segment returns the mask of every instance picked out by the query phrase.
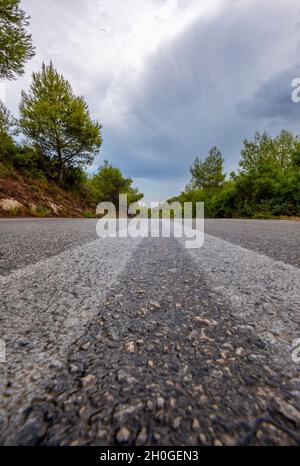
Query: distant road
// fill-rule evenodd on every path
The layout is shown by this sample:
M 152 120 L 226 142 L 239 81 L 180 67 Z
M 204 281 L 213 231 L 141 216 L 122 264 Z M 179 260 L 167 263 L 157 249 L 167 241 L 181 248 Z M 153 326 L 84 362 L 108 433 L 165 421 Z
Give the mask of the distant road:
M 96 220 L 92 219 L 63 219 L 49 218 L 47 219 L 0 219 L 0 274 L 6 274 L 13 270 L 32 264 L 60 253 L 64 251 L 97 239 L 96 228 Z
M 96 221 L 84 219 L 0 220 L 0 337 L 6 342 L 6 363 L 0 363 L 0 444 L 30 445 L 34 444 L 97 445 L 129 444 L 174 445 L 270 445 L 300 444 L 300 400 L 299 377 L 300 363 L 292 359 L 293 341 L 300 338 L 300 222 L 281 221 L 207 220 L 204 248 L 187 250 L 182 239 L 98 239 L 95 230 Z
M 0 275 L 50 257 L 68 249 L 84 244 L 97 238 L 95 227 L 97 221 L 93 219 L 58 219 L 0 219 Z M 275 259 L 300 267 L 300 222 L 294 221 L 234 220 L 205 220 L 205 231 L 209 234 L 269 256 Z
M 220 220 L 205 220 L 205 231 L 209 234 L 223 239 L 230 242 L 261 253 L 278 260 L 300 267 L 300 221 L 276 220 L 237 220 L 224 219 Z

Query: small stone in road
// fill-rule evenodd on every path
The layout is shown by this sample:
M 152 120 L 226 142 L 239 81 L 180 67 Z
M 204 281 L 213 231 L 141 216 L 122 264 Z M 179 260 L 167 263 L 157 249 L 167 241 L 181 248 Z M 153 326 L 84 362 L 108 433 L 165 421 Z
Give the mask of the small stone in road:
M 53 358 L 50 360 L 49 367 L 49 368 L 56 369 L 61 369 L 65 366 L 63 364 L 60 360 Z
M 126 372 L 123 370 L 119 370 L 117 373 L 117 380 L 119 381 L 123 381 L 127 380 L 127 372 Z
M 219 323 L 213 319 L 211 320 L 204 318 L 199 317 L 201 316 L 196 316 L 195 319 L 199 324 L 204 326 L 209 327 L 215 326 Z
M 198 339 L 200 337 L 199 332 L 198 330 L 194 330 L 192 331 L 191 331 L 187 338 L 188 338 L 188 340 Z
M 198 430 L 200 428 L 200 424 L 197 418 L 194 418 L 192 422 L 192 429 L 194 430 Z
M 226 434 L 222 437 L 223 444 L 225 444 L 227 446 L 234 446 L 236 443 L 234 437 L 230 435 Z
M 75 440 L 74 440 L 68 445 L 73 446 L 78 446 L 83 445 L 84 441 L 81 439 L 77 439 Z
M 173 422 L 173 424 L 172 424 L 174 429 L 178 429 L 180 427 L 181 421 L 181 417 L 176 417 Z
M 154 435 L 154 439 L 158 442 L 160 442 L 161 436 L 159 432 L 154 432 L 153 437 Z
M 120 419 L 124 418 L 127 416 L 137 412 L 142 408 L 142 404 L 140 403 L 135 403 L 137 402 L 130 404 L 119 404 L 115 409 L 114 413 L 114 417 Z
M 81 349 L 86 350 L 90 347 L 90 342 L 87 342 L 81 345 Z
M 130 437 L 130 431 L 127 427 L 123 427 L 119 429 L 116 435 L 116 439 L 118 443 L 124 443 L 128 442 L 128 441 Z
M 75 364 L 70 364 L 69 369 L 70 373 L 73 374 L 77 372 L 79 372 L 79 370 L 78 366 L 74 365 Z
M 176 404 L 176 400 L 173 398 L 170 399 L 170 404 L 171 408 L 175 408 Z
M 241 356 L 244 350 L 241 346 L 240 348 L 237 348 L 236 351 L 236 355 Z
M 31 376 L 31 380 L 34 382 L 39 380 L 40 378 L 40 374 L 38 373 L 33 373 Z
M 151 360 L 148 361 L 148 365 L 150 368 L 154 368 L 154 362 Z
M 153 402 L 150 400 L 148 400 L 147 403 L 147 409 L 150 411 L 154 410 L 153 409 Z
M 215 447 L 216 446 L 223 446 L 223 444 L 219 439 L 215 439 L 213 443 Z
M 158 309 L 161 307 L 159 303 L 156 301 L 150 301 L 149 304 Z
M 90 389 L 95 387 L 97 380 L 95 376 L 90 374 L 81 379 L 83 386 L 86 389 Z
M 175 306 L 177 309 L 182 307 L 181 303 L 176 303 Z
M 205 333 L 205 329 L 203 327 L 201 330 L 201 334 L 200 338 L 201 340 L 205 340 L 208 341 L 213 342 L 214 340 L 206 335 Z
M 296 423 L 300 423 L 300 411 L 299 411 L 292 405 L 288 403 L 284 400 L 276 399 L 277 404 L 279 408 L 280 413 L 281 413 L 287 418 L 292 421 L 295 421 Z
M 162 409 L 164 407 L 164 403 L 165 401 L 163 397 L 158 397 L 157 400 L 156 404 L 159 409 Z
M 87 411 L 87 407 L 85 405 L 83 406 L 79 409 L 79 413 L 80 417 L 84 418 L 86 415 Z
M 99 428 L 98 432 L 97 433 L 97 438 L 102 439 L 104 439 L 107 435 L 106 429 L 105 431 L 103 428 Z
M 136 441 L 136 445 L 144 445 L 146 443 L 147 439 L 147 431 L 145 427 L 143 427 L 138 434 Z
M 206 437 L 204 433 L 200 433 L 198 437 L 200 442 L 203 444 L 206 444 Z
M 124 351 L 128 353 L 134 353 L 135 351 L 135 345 L 133 341 L 129 341 L 124 344 Z

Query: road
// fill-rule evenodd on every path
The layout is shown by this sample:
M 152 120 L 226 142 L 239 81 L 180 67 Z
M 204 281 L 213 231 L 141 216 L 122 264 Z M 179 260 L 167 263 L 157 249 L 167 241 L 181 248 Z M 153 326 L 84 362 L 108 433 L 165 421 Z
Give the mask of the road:
M 0 220 L 0 313 L 1 337 L 6 343 L 6 362 L 0 363 L 0 445 L 111 445 L 118 444 L 145 445 L 300 445 L 300 363 L 292 359 L 292 342 L 300 336 L 300 222 L 285 221 L 206 220 L 204 248 L 186 249 L 183 239 L 168 238 L 142 239 L 120 238 L 98 239 L 95 230 L 95 220 L 55 219 Z

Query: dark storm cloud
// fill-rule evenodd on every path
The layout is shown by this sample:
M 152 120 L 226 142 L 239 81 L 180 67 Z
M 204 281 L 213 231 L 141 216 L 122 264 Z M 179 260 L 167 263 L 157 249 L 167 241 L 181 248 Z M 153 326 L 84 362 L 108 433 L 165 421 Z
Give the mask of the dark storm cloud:
M 294 87 L 292 87 L 292 81 L 296 78 L 300 78 L 300 63 L 290 68 L 282 71 L 267 81 L 262 83 L 253 96 L 253 97 L 245 101 L 241 102 L 239 107 L 241 114 L 251 116 L 258 118 L 273 119 L 279 119 L 286 123 L 292 122 L 293 123 L 298 119 L 300 124 L 300 106 L 295 104 L 292 99 L 291 96 Z
M 208 20 L 198 20 L 176 40 L 162 46 L 148 62 L 137 89 L 131 91 L 127 121 L 127 131 L 114 133 L 114 128 L 104 130 L 108 141 L 105 149 L 123 169 L 130 167 L 131 176 L 151 178 L 180 178 L 187 181 L 189 174 L 189 167 L 195 156 L 205 156 L 210 147 L 217 144 L 224 153 L 228 170 L 236 166 L 242 141 L 246 137 L 251 137 L 256 130 L 279 130 L 276 125 L 272 128 L 266 119 L 276 117 L 294 119 L 299 111 L 291 101 L 291 79 L 299 74 L 296 66 L 287 73 L 278 73 L 278 66 L 285 66 L 278 61 L 282 52 L 295 47 L 292 38 L 287 35 L 291 21 L 297 21 L 292 2 L 288 2 L 284 7 L 278 2 L 236 2 Z

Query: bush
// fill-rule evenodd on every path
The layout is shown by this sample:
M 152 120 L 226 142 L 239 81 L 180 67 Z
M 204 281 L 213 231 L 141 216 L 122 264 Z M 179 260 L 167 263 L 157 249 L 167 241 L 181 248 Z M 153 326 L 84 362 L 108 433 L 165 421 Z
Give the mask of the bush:
M 231 173 L 231 179 L 220 186 L 213 188 L 204 188 L 199 190 L 191 189 L 192 181 L 185 192 L 173 200 L 178 200 L 182 203 L 186 201 L 205 203 L 205 217 L 226 217 L 233 218 L 237 217 L 256 218 L 271 218 L 281 216 L 300 216 L 300 142 L 299 138 L 283 130 L 279 135 L 272 139 L 267 133 L 256 134 L 253 142 L 245 140 L 240 165 L 240 172 L 236 175 Z M 195 205 L 192 211 L 195 215 Z
M 38 205 L 34 212 L 36 216 L 43 218 L 44 217 L 50 217 L 52 216 L 52 212 L 49 208 L 42 205 Z

